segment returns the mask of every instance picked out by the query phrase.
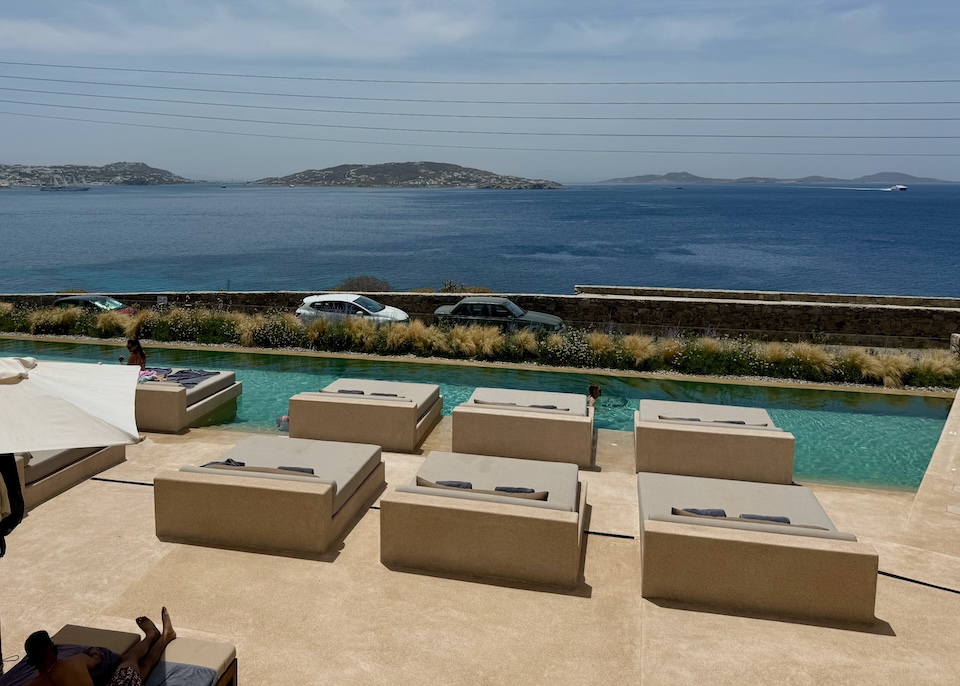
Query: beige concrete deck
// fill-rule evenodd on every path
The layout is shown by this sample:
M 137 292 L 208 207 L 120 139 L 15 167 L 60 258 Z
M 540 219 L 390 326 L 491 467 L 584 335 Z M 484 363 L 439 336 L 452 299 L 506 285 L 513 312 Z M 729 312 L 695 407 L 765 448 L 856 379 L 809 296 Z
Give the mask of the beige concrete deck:
M 166 603 L 181 635 L 233 642 L 237 646 L 240 680 L 245 684 L 639 684 L 957 684 L 960 668 L 960 594 L 880 575 L 874 627 L 864 630 L 671 606 L 641 599 L 636 490 L 631 433 L 599 431 L 595 471 L 583 471 L 592 508 L 581 587 L 571 592 L 389 571 L 379 563 L 379 510 L 368 511 L 335 552 L 318 561 L 163 543 L 154 536 L 152 476 L 161 469 L 215 459 L 247 435 L 239 432 L 196 428 L 185 435 L 149 434 L 141 444 L 128 448 L 128 461 L 100 476 L 130 483 L 90 480 L 34 510 L 8 540 L 8 555 L 1 561 L 0 617 L 5 658 L 21 652 L 24 638 L 39 627 L 55 631 L 68 622 L 135 631 L 131 617 L 146 613 L 154 617 Z M 960 591 L 960 406 L 956 404 L 921 489 L 915 494 L 812 485 L 836 525 L 877 546 L 883 571 Z M 384 452 L 389 484 L 412 478 L 423 457 Z M 450 419 L 445 417 L 424 444 L 423 451 L 450 448 Z

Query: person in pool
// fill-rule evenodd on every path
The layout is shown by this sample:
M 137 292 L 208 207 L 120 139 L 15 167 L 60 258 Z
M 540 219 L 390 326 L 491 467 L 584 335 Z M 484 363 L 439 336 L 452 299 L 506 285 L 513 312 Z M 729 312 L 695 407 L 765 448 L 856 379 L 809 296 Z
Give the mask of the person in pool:
M 588 389 L 588 394 L 587 403 L 589 407 L 594 407 L 602 395 L 602 389 L 597 385 L 590 385 Z
M 139 340 L 135 338 L 132 338 L 127 341 L 126 346 L 129 354 L 126 360 L 126 365 L 138 365 L 142 370 L 146 368 L 146 359 L 144 351 Z M 125 359 L 122 355 L 119 360 L 122 365 L 125 361 Z

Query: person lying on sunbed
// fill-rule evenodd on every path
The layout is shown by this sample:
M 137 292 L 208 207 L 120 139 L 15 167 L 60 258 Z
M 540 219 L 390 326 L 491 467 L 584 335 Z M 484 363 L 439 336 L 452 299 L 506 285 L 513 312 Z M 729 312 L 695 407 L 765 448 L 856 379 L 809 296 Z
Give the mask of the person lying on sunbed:
M 39 675 L 27 686 L 77 686 L 94 685 L 91 673 L 99 667 L 104 657 L 100 648 L 92 648 L 82 653 L 60 660 L 57 656 L 57 648 L 46 631 L 39 631 L 30 635 L 24 644 L 28 663 L 37 668 Z M 162 631 L 145 615 L 135 620 L 146 636 L 132 648 L 121 656 L 120 663 L 107 686 L 141 686 L 157 664 L 165 648 L 176 636 L 165 606 L 162 610 Z

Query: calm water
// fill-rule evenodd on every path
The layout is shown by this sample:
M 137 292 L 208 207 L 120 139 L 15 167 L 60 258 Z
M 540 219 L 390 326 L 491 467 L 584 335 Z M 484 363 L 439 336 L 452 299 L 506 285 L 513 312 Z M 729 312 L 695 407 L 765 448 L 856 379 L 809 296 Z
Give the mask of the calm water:
M 400 190 L 192 185 L 160 187 L 96 187 L 85 193 L 42 193 L 35 189 L 0 190 L 0 244 L 7 269 L 0 271 L 0 292 L 200 290 L 325 289 L 352 275 L 371 274 L 388 280 L 395 288 L 437 287 L 447 279 L 512 292 L 571 293 L 574 284 L 600 284 L 960 296 L 960 186 L 912 186 L 908 192 L 789 186 L 735 186 L 668 188 L 649 186 L 579 186 L 557 191 Z
M 222 427 L 251 431 L 276 431 L 275 419 L 287 412 L 289 398 L 299 392 L 317 390 L 342 376 L 440 384 L 446 416 L 479 386 L 582 393 L 594 382 L 602 387 L 604 393 L 594 420 L 597 427 L 633 431 L 633 413 L 642 398 L 766 407 L 775 423 L 796 436 L 795 471 L 796 479 L 913 490 L 920 484 L 949 412 L 951 400 L 863 393 L 787 389 L 613 377 L 584 374 L 393 362 L 330 359 L 284 355 L 220 353 L 159 349 L 148 350 L 150 365 L 234 370 L 244 386 L 235 421 Z M 49 359 L 114 363 L 117 347 L 9 341 L 0 339 L 0 356 L 29 355 Z

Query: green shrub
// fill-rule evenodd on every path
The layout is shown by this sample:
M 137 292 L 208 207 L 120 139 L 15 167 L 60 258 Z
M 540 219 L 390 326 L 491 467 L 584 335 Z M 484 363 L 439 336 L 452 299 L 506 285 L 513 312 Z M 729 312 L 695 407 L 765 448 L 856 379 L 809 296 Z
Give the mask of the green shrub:
M 20 333 L 29 333 L 31 326 L 28 313 L 25 309 L 16 307 L 13 303 L 4 302 L 0 302 L 0 331 Z

